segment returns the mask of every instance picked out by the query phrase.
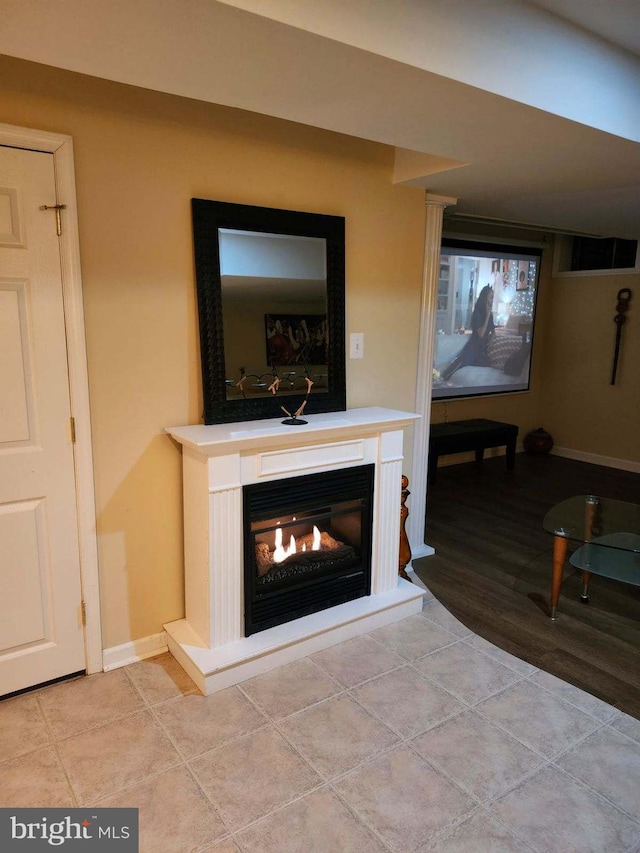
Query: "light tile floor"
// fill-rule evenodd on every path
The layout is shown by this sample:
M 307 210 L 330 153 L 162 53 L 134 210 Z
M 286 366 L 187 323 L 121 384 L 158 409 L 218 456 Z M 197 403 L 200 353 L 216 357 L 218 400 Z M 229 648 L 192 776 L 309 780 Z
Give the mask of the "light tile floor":
M 131 806 L 140 808 L 141 853 L 381 853 L 385 851 L 469 851 L 473 853 L 596 851 L 603 853 L 640 851 L 640 722 L 570 685 L 519 660 L 472 634 L 433 598 L 421 614 L 338 645 L 206 698 L 201 696 L 174 660 L 166 654 L 119 670 L 64 683 L 0 702 L 0 806 Z

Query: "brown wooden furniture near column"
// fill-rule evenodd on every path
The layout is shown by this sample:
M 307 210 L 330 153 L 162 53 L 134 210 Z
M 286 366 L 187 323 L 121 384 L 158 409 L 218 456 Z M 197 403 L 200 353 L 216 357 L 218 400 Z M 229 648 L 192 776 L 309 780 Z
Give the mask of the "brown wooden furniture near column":
M 399 575 L 403 578 L 412 582 L 411 578 L 406 574 L 406 567 L 411 560 L 412 554 L 406 530 L 406 520 L 410 511 L 406 505 L 406 500 L 410 493 L 407 487 L 409 482 L 407 477 L 402 475 L 402 485 L 400 515 L 401 519 L 400 532 L 399 565 Z

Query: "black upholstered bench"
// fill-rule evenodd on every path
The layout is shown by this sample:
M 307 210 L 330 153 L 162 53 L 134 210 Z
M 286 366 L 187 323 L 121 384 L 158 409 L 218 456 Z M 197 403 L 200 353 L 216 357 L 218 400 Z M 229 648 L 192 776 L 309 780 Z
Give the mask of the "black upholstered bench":
M 518 434 L 518 426 L 514 424 L 504 423 L 487 419 L 470 419 L 445 423 L 433 424 L 430 429 L 428 471 L 429 485 L 435 482 L 438 456 L 474 450 L 478 462 L 482 461 L 485 448 L 495 447 L 506 445 L 506 463 L 508 471 L 514 468 L 516 443 Z

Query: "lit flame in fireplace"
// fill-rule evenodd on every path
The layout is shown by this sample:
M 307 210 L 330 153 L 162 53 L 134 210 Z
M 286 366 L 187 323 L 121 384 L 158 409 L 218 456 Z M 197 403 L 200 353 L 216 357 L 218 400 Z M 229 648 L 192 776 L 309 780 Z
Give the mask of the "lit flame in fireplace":
M 279 526 L 275 531 L 275 549 L 273 553 L 273 562 L 280 563 L 297 552 L 296 541 L 293 535 L 290 536 L 289 544 L 286 548 L 282 546 L 282 531 Z M 320 551 L 321 534 L 318 527 L 314 525 L 313 530 L 313 536 L 312 551 Z M 306 545 L 302 545 L 302 552 L 306 551 Z

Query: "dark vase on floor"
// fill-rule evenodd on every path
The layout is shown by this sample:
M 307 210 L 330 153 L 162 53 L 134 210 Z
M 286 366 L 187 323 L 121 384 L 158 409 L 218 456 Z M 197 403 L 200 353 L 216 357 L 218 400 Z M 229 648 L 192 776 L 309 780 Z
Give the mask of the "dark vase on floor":
M 549 453 L 553 446 L 553 437 L 541 427 L 530 431 L 526 434 L 523 440 L 523 445 L 525 452 L 531 455 L 537 455 Z

